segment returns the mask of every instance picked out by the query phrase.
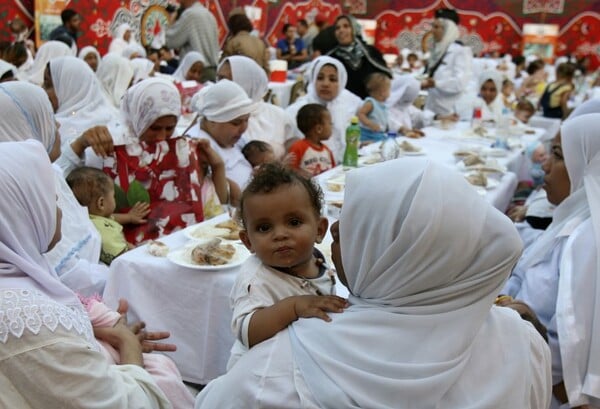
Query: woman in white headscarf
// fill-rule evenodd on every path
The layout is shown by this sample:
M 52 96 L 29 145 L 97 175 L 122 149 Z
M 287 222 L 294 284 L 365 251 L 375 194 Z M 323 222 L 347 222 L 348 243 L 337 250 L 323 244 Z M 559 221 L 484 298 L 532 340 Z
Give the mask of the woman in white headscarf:
M 493 68 L 492 70 L 484 70 L 479 77 L 479 96 L 476 101 L 475 104 L 481 108 L 481 119 L 484 121 L 492 121 L 498 125 L 502 118 L 502 114 L 504 106 L 502 99 L 502 74 Z
M 132 85 L 149 78 L 154 75 L 154 63 L 146 58 L 134 58 L 130 61 L 134 71 L 134 73 Z
M 135 85 L 128 90 L 121 103 L 121 111 L 130 135 L 130 143 L 114 146 L 114 154 L 105 159 L 103 169 L 114 180 L 118 190 L 127 198 L 130 189 L 136 189 L 137 195 L 144 194 L 148 197 L 151 211 L 147 216 L 147 223 L 136 225 L 125 225 L 123 230 L 129 243 L 136 244 L 162 236 L 222 213 L 221 203 L 228 203 L 228 189 L 223 160 L 211 147 L 208 140 L 193 141 L 186 136 L 173 135 L 181 110 L 181 102 L 177 89 L 171 81 L 158 78 L 150 78 Z M 137 203 L 117 203 L 117 211 L 126 211 Z
M 350 306 L 341 313 L 330 313 L 331 322 L 309 319 L 298 320 L 287 329 L 249 350 L 227 374 L 207 385 L 197 398 L 196 408 L 235 408 L 238 403 L 265 408 L 279 408 L 284 401 L 288 407 L 327 408 L 547 408 L 550 394 L 550 358 L 547 345 L 535 329 L 511 310 L 491 305 L 522 250 L 518 235 L 511 222 L 476 193 L 461 176 L 429 161 L 420 159 L 401 159 L 349 172 L 346 179 L 346 195 L 339 222 L 332 226 L 332 256 L 340 279 L 348 288 Z M 403 175 L 396 183 L 381 183 L 390 175 Z
M 439 17 L 434 20 L 432 29 L 434 42 L 434 46 L 428 61 L 426 75 L 429 77 L 421 82 L 421 89 L 428 90 L 428 94 L 425 107 L 436 115 L 446 117 L 457 113 L 456 103 L 467 88 L 472 70 L 471 66 L 472 58 L 469 49 L 455 42 L 459 39 L 459 31 L 456 23 L 449 18 Z
M 204 68 L 207 64 L 206 60 L 200 52 L 195 51 L 191 51 L 186 54 L 173 75 L 173 78 L 178 82 L 193 80 L 197 82 L 201 82 Z
M 126 23 L 121 23 L 117 28 L 114 34 L 113 39 L 110 43 L 108 53 L 115 53 L 121 55 L 126 48 L 134 41 L 132 37 L 132 29 L 130 25 Z
M 359 97 L 346 89 L 347 73 L 343 64 L 337 59 L 326 56 L 321 56 L 313 61 L 308 73 L 310 78 L 307 95 L 300 97 L 285 110 L 296 125 L 296 116 L 301 107 L 310 103 L 316 103 L 326 106 L 332 116 L 333 124 L 332 136 L 324 142 L 334 154 L 336 162 L 341 162 L 345 148 L 345 132 L 362 101 Z M 295 136 L 302 138 L 303 134 L 296 127 Z
M 242 87 L 253 102 L 255 106 L 248 122 L 248 127 L 238 144 L 241 148 L 250 141 L 259 140 L 270 144 L 277 159 L 283 159 L 294 135 L 295 124 L 282 108 L 264 101 L 264 96 L 268 90 L 268 80 L 265 70 L 251 58 L 244 56 L 231 56 L 224 59 L 217 68 L 217 76 L 234 82 Z
M 416 138 L 424 136 L 423 132 L 419 130 L 431 122 L 433 115 L 430 111 L 424 111 L 415 107 L 413 103 L 419 94 L 420 88 L 420 84 L 413 76 L 407 75 L 402 75 L 394 78 L 392 82 L 390 96 L 386 102 L 388 109 L 388 121 L 389 129 L 407 136 Z
M 137 335 L 128 328 L 125 320 L 118 322 L 115 327 L 93 330 L 88 317 L 76 294 L 61 282 L 42 254 L 52 249 L 61 237 L 61 211 L 57 205 L 53 171 L 43 146 L 37 141 L 0 143 L 0 188 L 4 195 L 0 205 L 0 325 L 3 329 L 0 333 L 0 406 L 8 408 L 39 408 L 43 407 L 78 408 L 86 407 L 105 408 L 170 408 L 170 404 L 153 379 L 143 368 L 142 347 Z M 109 365 L 94 338 L 94 332 L 97 337 L 108 342 L 120 351 L 121 365 Z
M 54 184 L 57 194 L 57 202 L 64 214 L 62 221 L 62 237 L 54 249 L 46 254 L 46 258 L 63 283 L 75 291 L 87 295 L 102 293 L 108 272 L 106 266 L 99 264 L 101 238 L 90 221 L 86 208 L 81 207 L 66 183 L 61 169 L 54 164 Z M 34 138 L 43 144 L 51 161 L 56 161 L 60 154 L 60 138 L 53 115 L 52 107 L 44 91 L 39 87 L 23 82 L 14 82 L 0 85 L 0 101 L 4 114 L 0 119 L 0 142 L 21 141 Z
M 105 55 L 99 68 L 96 74 L 108 98 L 116 108 L 120 108 L 120 101 L 132 82 L 134 75 L 134 69 L 131 61 L 117 54 L 110 53 Z
M 61 57 L 52 60 L 45 73 L 44 86 L 55 111 L 55 118 L 60 124 L 60 131 L 62 143 L 62 155 L 58 162 L 67 176 L 74 167 L 80 166 L 86 163 L 91 166 L 100 167 L 102 163 L 97 156 L 105 156 L 112 152 L 113 144 L 126 142 L 125 128 L 121 123 L 119 111 L 110 103 L 97 77 L 88 65 L 75 57 Z M 86 153 L 87 147 L 91 147 L 93 152 Z
M 252 172 L 252 167 L 242 154 L 241 150 L 236 145 L 248 127 L 250 115 L 255 108 L 255 104 L 248 96 L 242 87 L 231 81 L 224 79 L 215 84 L 205 87 L 194 96 L 191 103 L 193 110 L 199 114 L 200 123 L 190 134 L 190 136 L 208 139 L 212 148 L 218 153 L 225 163 L 227 179 L 235 183 L 231 183 L 231 197 L 234 202 L 240 197 L 240 188 L 244 188 L 249 180 Z
M 64 43 L 59 41 L 48 41 L 39 48 L 37 52 L 32 66 L 29 70 L 25 72 L 25 76 L 28 80 L 30 82 L 39 86 L 43 85 L 44 77 L 44 73 L 48 63 L 52 59 L 64 56 L 72 56 L 74 51 Z
M 600 312 L 598 308 L 600 297 L 600 178 L 600 113 L 584 115 L 565 121 L 558 136 L 553 140 L 550 158 L 544 163 L 545 179 L 544 187 L 549 202 L 557 206 L 554 211 L 552 225 L 527 249 L 502 292 L 526 303 L 537 315 L 541 323 L 547 327 L 549 342 L 552 354 L 555 407 L 568 402 L 568 407 L 596 408 L 600 406 L 600 389 L 598 381 L 600 374 L 600 338 L 597 330 L 600 326 Z
M 101 61 L 101 57 L 100 54 L 96 48 L 92 46 L 85 46 L 78 52 L 78 57 L 86 62 L 94 72 L 97 72 L 99 65 Z

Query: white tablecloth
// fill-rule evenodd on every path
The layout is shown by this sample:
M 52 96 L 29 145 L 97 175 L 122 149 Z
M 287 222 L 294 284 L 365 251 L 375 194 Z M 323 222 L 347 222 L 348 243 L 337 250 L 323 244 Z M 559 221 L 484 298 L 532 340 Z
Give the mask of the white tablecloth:
M 184 380 L 200 384 L 204 384 L 224 373 L 234 339 L 230 328 L 231 314 L 229 303 L 229 294 L 239 268 L 219 271 L 204 271 L 177 266 L 165 258 L 155 257 L 147 253 L 146 246 L 141 246 L 118 257 L 111 265 L 104 295 L 104 299 L 108 306 L 116 307 L 119 298 L 126 298 L 129 303 L 129 320 L 145 320 L 148 330 L 167 330 L 171 332 L 171 337 L 168 341 L 177 345 L 177 352 L 167 353 L 176 363 Z M 160 239 L 172 249 L 183 246 L 188 239 L 180 231 Z M 205 223 L 216 223 L 230 216 L 222 215 Z

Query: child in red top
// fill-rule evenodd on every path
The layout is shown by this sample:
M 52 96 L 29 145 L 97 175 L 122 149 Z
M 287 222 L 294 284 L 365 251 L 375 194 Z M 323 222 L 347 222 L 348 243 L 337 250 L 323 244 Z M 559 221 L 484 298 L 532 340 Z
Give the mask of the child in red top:
M 329 139 L 332 133 L 332 118 L 327 108 L 319 104 L 306 104 L 298 111 L 297 118 L 297 125 L 299 130 L 305 135 L 305 139 L 300 140 L 296 142 L 290 147 L 289 152 L 294 155 L 290 165 L 305 176 L 310 177 L 314 176 L 334 167 L 335 163 L 333 155 L 329 148 L 322 143 L 322 141 Z

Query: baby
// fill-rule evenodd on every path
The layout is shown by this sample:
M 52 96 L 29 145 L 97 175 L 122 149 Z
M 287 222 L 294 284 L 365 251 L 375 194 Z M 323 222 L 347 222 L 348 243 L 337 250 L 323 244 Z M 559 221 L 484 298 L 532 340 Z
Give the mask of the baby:
M 361 137 L 362 142 L 382 141 L 386 135 L 388 124 L 388 114 L 385 102 L 390 95 L 391 85 L 391 81 L 388 76 L 382 73 L 377 72 L 368 76 L 366 82 L 366 88 L 369 94 L 362 106 L 358 110 L 357 115 L 360 121 Z
M 81 206 L 87 207 L 91 220 L 101 235 L 102 245 L 100 261 L 108 265 L 118 256 L 132 247 L 125 239 L 122 224 L 130 223 L 139 224 L 146 222 L 144 218 L 151 211 L 148 203 L 137 202 L 127 214 L 113 214 L 116 207 L 114 185 L 110 177 L 99 169 L 88 167 L 80 167 L 71 172 L 67 178 L 67 182 Z
M 274 162 L 276 160 L 273 148 L 269 143 L 257 140 L 254 140 L 247 143 L 242 149 L 242 153 L 246 159 L 251 165 L 255 169 L 266 163 Z
M 502 95 L 502 99 L 505 107 L 512 109 L 516 98 L 514 93 L 515 89 L 514 83 L 509 79 L 504 79 L 502 83 L 502 87 L 501 91 Z
M 533 104 L 528 100 L 524 98 L 518 100 L 514 109 L 514 114 L 515 118 L 523 124 L 527 124 L 531 118 L 535 113 L 535 108 Z
M 331 138 L 333 125 L 331 115 L 325 106 L 313 103 L 304 105 L 297 113 L 297 125 L 299 130 L 304 134 L 305 138 L 297 141 L 290 147 L 289 151 L 291 155 L 291 159 L 290 163 L 291 167 L 299 171 L 302 176 L 311 177 L 319 174 L 334 167 L 335 163 L 334 157 L 332 151 L 322 142 Z
M 242 194 L 240 206 L 240 214 L 244 227 L 240 234 L 240 239 L 253 254 L 241 268 L 230 295 L 233 311 L 232 326 L 236 339 L 227 368 L 231 368 L 244 352 L 258 343 L 270 338 L 299 318 L 317 317 L 330 322 L 327 312 L 342 312 L 348 305 L 345 299 L 335 296 L 335 275 L 325 264 L 323 256 L 313 245 L 322 241 L 328 226 L 327 218 L 321 217 L 321 191 L 310 179 L 305 179 L 278 163 L 267 163 L 260 168 Z
M 528 158 L 530 159 L 531 165 L 530 175 L 532 179 L 534 189 L 540 186 L 544 183 L 544 179 L 545 173 L 542 166 L 547 157 L 545 146 L 541 142 L 537 141 L 530 144 L 527 148 L 526 153 Z

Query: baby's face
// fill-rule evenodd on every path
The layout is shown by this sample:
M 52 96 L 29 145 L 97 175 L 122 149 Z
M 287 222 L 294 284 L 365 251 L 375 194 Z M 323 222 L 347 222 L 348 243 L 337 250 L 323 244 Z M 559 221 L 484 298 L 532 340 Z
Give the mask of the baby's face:
M 533 151 L 531 159 L 533 163 L 543 163 L 546 159 L 547 158 L 546 151 L 545 147 L 542 145 L 540 145 Z
M 273 149 L 270 146 L 266 151 L 262 152 L 259 151 L 250 156 L 248 160 L 253 167 L 257 167 L 267 163 L 271 163 L 277 160 L 276 159 Z
M 520 121 L 524 123 L 528 123 L 530 119 L 533 115 L 533 112 L 531 112 L 523 110 L 516 110 L 514 116 Z

